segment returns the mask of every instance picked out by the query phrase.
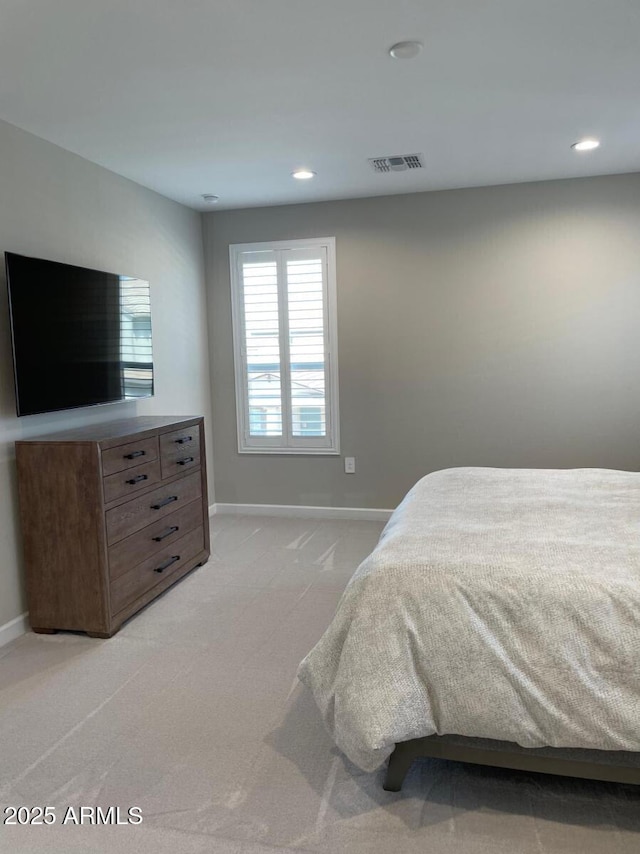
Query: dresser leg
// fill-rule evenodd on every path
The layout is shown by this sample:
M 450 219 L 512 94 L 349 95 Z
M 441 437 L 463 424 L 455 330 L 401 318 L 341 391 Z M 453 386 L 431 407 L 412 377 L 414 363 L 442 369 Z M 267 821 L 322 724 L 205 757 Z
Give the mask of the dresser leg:
M 111 637 L 113 633 L 101 632 L 91 632 L 87 631 L 86 633 L 88 637 L 100 639 L 107 639 Z
M 58 630 L 51 628 L 47 628 L 33 627 L 32 625 L 31 629 L 34 633 L 45 634 L 56 634 Z

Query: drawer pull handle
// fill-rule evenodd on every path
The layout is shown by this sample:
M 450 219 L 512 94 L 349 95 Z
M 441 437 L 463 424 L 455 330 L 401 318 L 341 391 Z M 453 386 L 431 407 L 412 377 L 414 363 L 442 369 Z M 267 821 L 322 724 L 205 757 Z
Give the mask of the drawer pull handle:
M 134 459 L 138 457 L 146 455 L 146 452 L 143 450 L 138 450 L 123 456 L 124 459 L 130 459 L 128 460 Z
M 175 443 L 180 444 L 185 444 L 192 441 L 194 437 L 190 436 L 186 436 L 175 440 Z
M 179 530 L 179 526 L 172 526 L 164 531 L 160 534 L 152 538 L 154 542 L 160 542 L 172 534 Z
M 161 573 L 170 566 L 174 563 L 180 560 L 180 555 L 174 555 L 158 567 L 154 568 L 154 572 Z
M 176 465 L 180 465 L 182 466 L 192 462 L 194 462 L 194 457 L 188 457 L 181 460 L 177 461 Z
M 144 474 L 145 475 L 142 474 L 126 481 L 127 484 L 134 485 L 140 482 L 144 481 L 148 479 L 148 475 Z
M 170 496 L 157 504 L 151 505 L 151 509 L 158 510 L 167 505 L 178 500 L 178 496 Z

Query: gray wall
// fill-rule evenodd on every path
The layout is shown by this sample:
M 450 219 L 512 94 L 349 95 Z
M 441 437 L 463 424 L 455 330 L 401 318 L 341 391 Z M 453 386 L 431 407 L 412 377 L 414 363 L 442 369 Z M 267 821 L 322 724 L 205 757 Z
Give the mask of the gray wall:
M 214 450 L 218 502 L 393 507 L 420 475 L 449 466 L 638 468 L 640 461 L 640 174 L 212 213 L 204 217 L 213 373 Z M 357 474 L 345 475 L 341 458 L 241 456 L 237 453 L 227 244 L 329 235 L 337 237 L 338 305 L 342 454 L 356 456 Z
M 0 281 L 0 627 L 26 610 L 23 591 L 22 560 L 16 498 L 14 440 L 92 422 L 143 414 L 204 414 L 210 424 L 210 388 L 201 221 L 199 214 L 6 123 L 0 122 L 0 252 L 10 251 L 135 275 L 151 280 L 156 396 L 150 400 L 18 419 L 15 415 L 11 353 L 3 263 Z

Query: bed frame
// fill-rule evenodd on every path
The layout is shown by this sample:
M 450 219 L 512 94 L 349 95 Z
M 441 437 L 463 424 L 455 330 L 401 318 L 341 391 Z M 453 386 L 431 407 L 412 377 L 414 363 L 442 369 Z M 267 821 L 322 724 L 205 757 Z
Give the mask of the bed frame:
M 512 743 L 462 737 L 435 735 L 397 743 L 390 758 L 383 788 L 387 791 L 396 792 L 400 791 L 405 777 L 414 760 L 420 757 L 430 757 L 505 768 L 612 782 L 640 785 L 640 754 L 591 750 L 574 750 L 554 748 L 528 749 Z

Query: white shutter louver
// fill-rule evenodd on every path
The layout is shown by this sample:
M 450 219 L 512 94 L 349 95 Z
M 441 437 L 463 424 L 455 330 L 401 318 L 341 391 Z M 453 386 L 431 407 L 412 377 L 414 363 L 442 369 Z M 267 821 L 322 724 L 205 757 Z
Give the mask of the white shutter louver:
M 318 252 L 306 258 L 294 252 L 286 259 L 288 303 L 290 388 L 292 412 L 292 434 L 296 437 L 308 435 L 326 436 L 325 369 L 325 312 L 323 280 L 324 257 Z
M 258 253 L 247 253 L 247 257 L 242 260 L 242 283 L 244 307 L 244 330 L 245 378 L 248 402 L 248 432 L 250 436 L 282 436 L 283 428 L 282 419 L 278 289 L 277 266 L 273 251 Z

